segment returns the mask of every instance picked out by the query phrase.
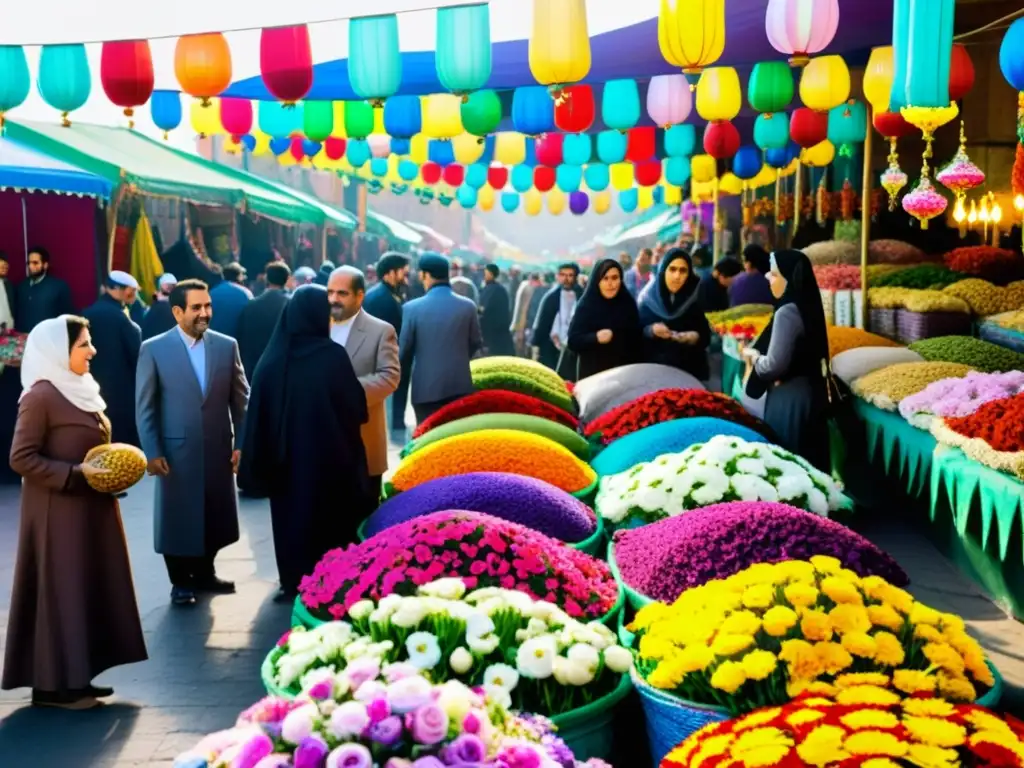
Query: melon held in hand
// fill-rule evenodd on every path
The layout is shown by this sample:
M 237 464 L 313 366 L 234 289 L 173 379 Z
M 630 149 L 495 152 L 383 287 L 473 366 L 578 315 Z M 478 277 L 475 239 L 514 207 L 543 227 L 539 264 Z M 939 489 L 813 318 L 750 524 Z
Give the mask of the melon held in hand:
M 124 492 L 139 482 L 146 471 L 147 461 L 145 454 L 137 447 L 122 443 L 98 445 L 87 453 L 83 463 L 107 471 L 99 474 L 86 474 L 86 481 L 94 490 L 104 493 L 116 494 Z

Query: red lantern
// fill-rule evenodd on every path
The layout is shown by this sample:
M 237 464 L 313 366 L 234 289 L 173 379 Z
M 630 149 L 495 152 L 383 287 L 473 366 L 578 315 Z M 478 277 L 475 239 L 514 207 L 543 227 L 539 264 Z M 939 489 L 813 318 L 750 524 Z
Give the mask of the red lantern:
M 801 148 L 808 149 L 817 145 L 826 140 L 828 136 L 828 112 L 818 112 L 806 107 L 795 109 L 792 115 L 790 123 L 790 137 Z
M 563 163 L 563 152 L 564 134 L 555 132 L 542 135 L 536 142 L 536 156 L 538 164 L 551 167 L 556 167 Z
M 961 100 L 973 87 L 975 80 L 975 69 L 968 50 L 963 44 L 953 44 L 950 66 L 949 97 L 952 102 Z
M 656 127 L 637 127 L 628 130 L 626 160 L 635 163 L 639 163 L 649 160 L 656 155 Z
M 717 160 L 722 160 L 731 158 L 738 152 L 741 142 L 740 134 L 734 125 L 728 121 L 714 121 L 707 125 L 703 139 L 704 152 Z
M 292 157 L 298 162 L 302 162 L 306 155 L 304 145 L 304 137 L 300 135 L 291 136 L 291 142 L 289 147 L 289 151 Z
M 555 169 L 547 166 L 537 166 L 534 170 L 534 185 L 537 190 L 541 192 L 548 192 L 555 186 L 556 180 L 556 174 Z
M 130 40 L 132 41 L 103 42 L 101 54 L 101 81 L 105 94 L 112 103 L 124 109 L 125 116 L 129 118 L 129 127 L 133 126 L 131 119 L 134 113 L 134 108 L 141 106 L 149 100 L 154 88 L 154 69 L 149 42 L 145 40 Z
M 260 44 L 260 67 L 262 79 L 270 93 L 285 104 L 293 104 L 307 95 L 313 83 L 312 54 L 308 29 L 306 25 L 262 29 Z
M 561 100 L 556 103 L 554 111 L 554 122 L 559 129 L 567 133 L 581 133 L 589 130 L 594 121 L 596 109 L 593 91 L 589 85 L 573 85 L 563 89 L 561 93 Z
M 437 163 L 431 162 L 427 162 L 422 165 L 421 170 L 421 177 L 424 183 L 431 185 L 437 184 L 440 180 L 442 175 L 442 169 Z
M 873 125 L 880 135 L 886 138 L 894 138 L 899 139 L 913 134 L 917 129 L 905 120 L 900 113 L 886 112 L 876 112 L 873 117 Z
M 504 189 L 508 182 L 509 176 L 509 172 L 507 168 L 502 166 L 493 166 L 488 169 L 487 176 L 488 185 L 493 189 L 498 190 Z
M 346 142 L 344 138 L 328 137 L 324 143 L 324 152 L 329 160 L 339 160 L 345 155 L 346 147 Z
M 461 186 L 465 178 L 465 171 L 464 166 L 457 164 L 450 164 L 443 169 L 442 176 L 444 182 L 450 186 L 455 187 Z
M 225 132 L 237 141 L 244 135 L 249 133 L 253 124 L 253 111 L 252 102 L 247 99 L 225 97 L 220 99 L 219 104 L 221 124 Z
M 637 184 L 642 187 L 652 187 L 659 183 L 662 177 L 662 167 L 661 162 L 655 159 L 636 164 L 634 167 L 634 178 Z M 739 140 L 737 135 L 737 149 Z

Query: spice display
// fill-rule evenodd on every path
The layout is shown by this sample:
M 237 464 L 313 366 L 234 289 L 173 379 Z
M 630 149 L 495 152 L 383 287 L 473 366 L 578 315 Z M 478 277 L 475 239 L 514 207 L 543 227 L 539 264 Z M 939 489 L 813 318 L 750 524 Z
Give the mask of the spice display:
M 952 250 L 943 257 L 948 268 L 967 275 L 973 275 L 1000 284 L 1021 278 L 1021 266 L 1020 259 L 1013 251 L 987 246 L 969 246 Z
M 970 308 L 968 304 L 959 298 L 950 295 L 942 291 L 905 289 L 907 293 L 903 295 L 901 306 L 910 312 L 927 313 L 940 312 L 947 313 L 970 314 Z
M 934 417 L 962 417 L 971 415 L 986 403 L 1007 398 L 1024 392 L 1024 371 L 1016 370 L 1003 373 L 989 373 L 971 372 L 962 378 L 945 379 L 932 383 L 919 392 L 904 399 L 899 405 L 899 413 L 911 423 L 922 428 L 928 428 Z
M 802 249 L 814 266 L 839 264 L 850 265 L 860 264 L 860 246 L 850 242 L 835 240 L 814 243 Z
M 962 378 L 971 371 L 970 367 L 959 363 L 935 362 L 897 364 L 879 369 L 855 381 L 852 386 L 853 392 L 873 405 L 884 410 L 895 411 L 902 400 L 919 392 L 932 383 L 943 379 Z
M 943 336 L 914 342 L 909 348 L 918 353 L 927 361 L 935 361 L 959 363 L 966 365 L 975 370 L 987 373 L 1002 372 L 1024 369 L 1024 355 L 989 342 L 967 336 Z
M 963 279 L 963 275 L 938 264 L 921 264 L 880 276 L 872 284 L 879 287 L 898 287 L 918 289 L 941 289 Z
M 901 347 L 899 343 L 878 335 L 859 329 L 848 327 L 829 326 L 827 330 L 830 356 L 834 357 L 848 350 L 864 347 Z
M 1016 291 L 998 286 L 986 280 L 978 278 L 970 278 L 960 280 L 947 286 L 943 291 L 966 302 L 975 316 L 986 316 L 1011 311 L 1020 307 L 1020 297 L 1016 295 Z
M 494 389 L 472 393 L 446 405 L 419 424 L 413 434 L 414 439 L 422 436 L 440 425 L 475 415 L 490 413 L 514 413 L 535 416 L 557 422 L 574 430 L 579 426 L 576 418 L 564 410 L 536 397 L 506 390 Z
M 903 241 L 888 239 L 880 239 L 869 242 L 869 262 L 875 264 L 919 264 L 930 260 L 921 249 Z
M 478 390 L 500 390 L 518 392 L 536 397 L 571 413 L 573 408 L 572 399 L 565 386 L 565 382 L 552 370 L 538 362 L 524 358 L 501 356 L 474 359 L 470 366 L 474 387 Z
M 960 448 L 966 455 L 985 465 L 1014 475 L 1024 481 L 1024 394 L 1018 394 L 1008 398 L 991 401 L 980 406 L 971 415 L 932 420 L 931 432 L 940 442 Z
M 859 290 L 861 286 L 861 274 L 859 266 L 840 264 L 814 266 L 814 273 L 818 284 L 821 289 L 834 291 L 841 290 Z

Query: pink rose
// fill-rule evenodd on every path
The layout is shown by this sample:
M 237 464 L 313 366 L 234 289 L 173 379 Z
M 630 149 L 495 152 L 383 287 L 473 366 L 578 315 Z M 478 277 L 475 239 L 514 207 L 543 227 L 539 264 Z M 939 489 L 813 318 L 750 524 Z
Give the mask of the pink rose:
M 435 704 L 428 704 L 419 708 L 408 716 L 409 720 L 407 726 L 416 742 L 426 745 L 438 744 L 446 738 L 448 732 L 449 720 L 448 716 L 442 708 Z

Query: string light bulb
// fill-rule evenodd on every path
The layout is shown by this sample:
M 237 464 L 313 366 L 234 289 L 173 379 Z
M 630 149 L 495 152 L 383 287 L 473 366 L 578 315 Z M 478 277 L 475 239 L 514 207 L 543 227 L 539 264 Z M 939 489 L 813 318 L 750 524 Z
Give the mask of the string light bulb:
M 987 196 L 982 198 L 979 214 L 979 220 L 983 223 L 987 224 L 990 220 L 990 213 L 988 197 Z
M 1015 196 L 1013 203 L 1015 209 L 1019 212 L 1024 213 L 1024 194 L 1019 194 Z
M 968 215 L 962 198 L 957 198 L 953 214 L 953 218 L 958 224 L 962 224 L 968 219 Z
M 992 208 L 990 214 L 991 221 L 996 224 L 1000 224 L 1002 217 L 1002 211 L 1001 206 L 997 203 L 995 203 Z
M 971 205 L 967 220 L 969 224 L 973 226 L 978 220 L 978 214 L 976 202 L 975 200 L 971 200 Z

